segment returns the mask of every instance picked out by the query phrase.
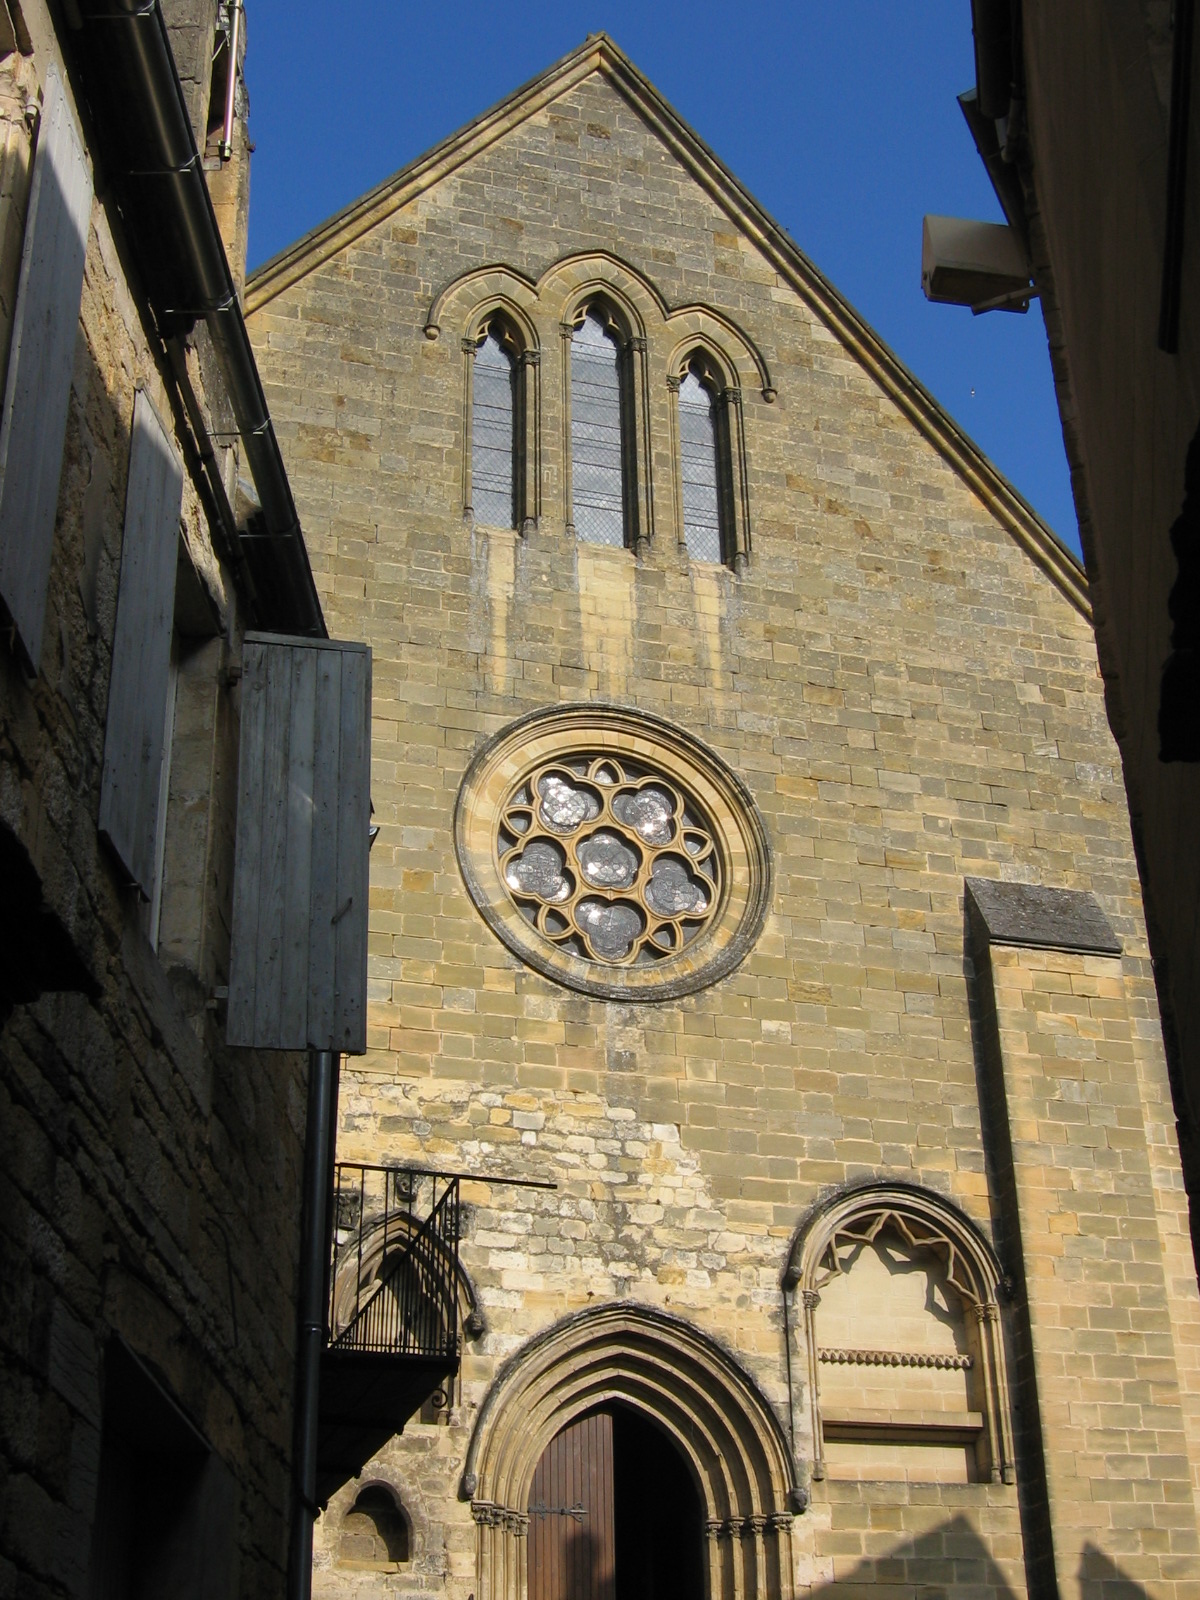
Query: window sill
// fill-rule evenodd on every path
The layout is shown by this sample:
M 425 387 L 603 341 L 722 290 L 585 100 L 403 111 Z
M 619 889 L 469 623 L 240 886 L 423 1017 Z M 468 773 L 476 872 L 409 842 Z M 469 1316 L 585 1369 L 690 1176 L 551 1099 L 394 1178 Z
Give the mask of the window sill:
M 851 1408 L 824 1414 L 822 1420 L 825 1440 L 843 1441 L 874 1440 L 882 1442 L 974 1443 L 983 1432 L 983 1415 L 977 1412 L 910 1411 L 900 1410 L 881 1411 Z

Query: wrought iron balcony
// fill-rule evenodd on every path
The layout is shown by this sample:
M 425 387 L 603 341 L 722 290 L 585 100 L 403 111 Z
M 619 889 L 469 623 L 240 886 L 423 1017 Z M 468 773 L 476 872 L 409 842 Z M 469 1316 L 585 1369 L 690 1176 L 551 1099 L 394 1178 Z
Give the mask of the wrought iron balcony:
M 427 1399 L 454 1378 L 459 1365 L 459 1177 L 421 1170 L 342 1163 L 335 1168 L 326 1345 L 321 1364 L 316 1496 L 322 1505 L 341 1484 L 354 1477 L 391 1436 L 398 1433 Z
M 336 1167 L 328 1322 L 329 1348 L 341 1352 L 365 1352 L 458 1363 L 460 1177 L 426 1171 L 341 1163 Z
M 335 1168 L 325 1346 L 321 1360 L 317 1460 L 317 1501 L 323 1505 L 337 1488 L 354 1476 L 437 1390 L 447 1388 L 459 1369 L 460 1350 L 460 1302 L 467 1310 L 465 1330 L 469 1337 L 483 1330 L 459 1264 L 460 1182 L 553 1190 L 552 1182 L 347 1163 Z

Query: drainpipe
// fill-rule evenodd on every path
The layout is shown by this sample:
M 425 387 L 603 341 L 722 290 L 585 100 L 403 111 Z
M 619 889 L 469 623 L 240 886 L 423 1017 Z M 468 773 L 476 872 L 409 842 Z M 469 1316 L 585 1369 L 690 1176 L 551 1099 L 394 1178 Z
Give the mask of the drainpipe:
M 339 1055 L 327 1050 L 310 1050 L 303 1202 L 299 1269 L 298 1334 L 293 1462 L 293 1509 L 289 1549 L 287 1600 L 311 1600 L 313 1526 L 319 1510 L 316 1499 L 320 1361 L 326 1338 L 327 1288 L 330 1256 L 329 1237 Z
M 230 0 L 229 57 L 225 110 L 222 138 L 219 147 L 219 154 L 222 160 L 229 160 L 233 152 L 233 133 L 235 117 L 235 104 L 238 73 L 238 55 L 243 8 L 241 0 Z

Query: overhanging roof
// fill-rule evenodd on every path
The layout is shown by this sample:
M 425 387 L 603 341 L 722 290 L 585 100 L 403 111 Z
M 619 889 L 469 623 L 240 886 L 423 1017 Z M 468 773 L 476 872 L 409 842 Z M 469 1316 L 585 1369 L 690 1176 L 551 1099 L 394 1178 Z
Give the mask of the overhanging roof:
M 246 282 L 245 305 L 250 318 L 272 299 L 593 74 L 602 75 L 661 139 L 664 145 L 841 343 L 1084 617 L 1092 619 L 1085 570 L 1028 503 L 700 137 L 677 113 L 606 34 L 590 35 L 577 49 L 257 269 Z

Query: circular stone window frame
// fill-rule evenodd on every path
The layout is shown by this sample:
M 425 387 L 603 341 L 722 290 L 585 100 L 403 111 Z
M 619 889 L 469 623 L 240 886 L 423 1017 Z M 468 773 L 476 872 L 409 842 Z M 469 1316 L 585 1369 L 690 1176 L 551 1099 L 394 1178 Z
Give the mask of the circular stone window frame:
M 710 986 L 737 968 L 758 939 L 772 898 L 772 859 L 765 822 L 748 788 L 723 759 L 687 731 L 653 714 L 614 704 L 590 703 L 540 709 L 509 723 L 474 755 L 464 775 L 455 808 L 454 835 L 457 860 L 473 904 L 502 943 L 529 967 L 569 989 L 601 999 L 632 1002 L 672 1000 Z M 577 760 L 586 755 L 625 758 L 663 776 L 692 797 L 710 825 L 722 860 L 720 902 L 706 928 L 680 951 L 649 964 L 624 967 L 586 959 L 545 940 L 520 912 L 505 881 L 498 851 L 499 822 L 518 783 L 549 761 Z

